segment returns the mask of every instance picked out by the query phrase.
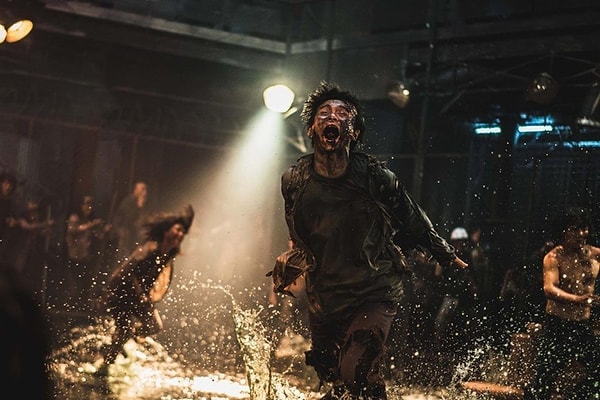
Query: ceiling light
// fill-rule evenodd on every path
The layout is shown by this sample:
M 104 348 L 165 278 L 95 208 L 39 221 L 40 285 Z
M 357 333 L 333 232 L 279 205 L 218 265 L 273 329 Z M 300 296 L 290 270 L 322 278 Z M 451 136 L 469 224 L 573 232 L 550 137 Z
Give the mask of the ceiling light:
M 18 41 L 22 39 L 30 33 L 33 27 L 32 21 L 24 19 L 26 20 L 20 20 L 11 25 L 7 30 L 6 41 L 12 43 Z
M 392 103 L 400 108 L 406 107 L 410 99 L 410 91 L 403 83 L 399 82 L 392 82 L 388 87 L 386 92 L 388 97 L 392 102 Z
M 551 103 L 556 97 L 558 93 L 558 84 L 550 74 L 545 72 L 540 74 L 531 81 L 526 90 L 526 99 L 533 102 L 544 105 Z
M 0 43 L 6 42 L 11 43 L 17 42 L 25 37 L 30 33 L 33 28 L 33 22 L 29 20 L 23 19 L 25 20 L 20 20 L 12 24 L 6 29 L 4 25 L 0 25 Z
M 595 82 L 590 88 L 588 93 L 584 99 L 580 117 L 576 120 L 579 125 L 591 127 L 598 128 L 600 127 L 600 82 Z
M 264 90 L 263 95 L 263 99 L 266 107 L 270 110 L 281 113 L 285 113 L 289 110 L 293 103 L 295 96 L 294 92 L 288 87 L 282 84 L 271 86 Z

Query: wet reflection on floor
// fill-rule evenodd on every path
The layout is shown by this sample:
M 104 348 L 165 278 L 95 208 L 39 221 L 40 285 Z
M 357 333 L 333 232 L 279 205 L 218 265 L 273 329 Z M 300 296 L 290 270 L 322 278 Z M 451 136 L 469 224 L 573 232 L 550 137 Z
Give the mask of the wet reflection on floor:
M 303 336 L 287 329 L 275 348 L 271 348 L 270 329 L 264 326 L 264 309 L 260 307 L 239 306 L 228 292 L 219 303 L 213 295 L 211 308 L 198 311 L 198 304 L 194 304 L 195 314 L 180 308 L 174 314 L 179 317 L 168 321 L 170 328 L 156 337 L 138 341 L 130 340 L 105 377 L 97 374 L 102 346 L 110 342 L 110 333 L 113 328 L 112 321 L 104 315 L 75 321 L 67 316 L 69 323 L 57 336 L 49 362 L 57 400 L 142 400 L 235 399 L 272 400 L 319 399 L 327 389 L 319 389 L 316 374 L 304 365 L 304 352 L 308 347 L 308 341 Z M 469 399 L 451 388 L 408 386 L 390 379 L 388 391 L 389 400 L 404 399 L 416 400 L 429 399 Z
M 130 341 L 125 345 L 125 355 L 120 355 L 107 376 L 97 376 L 94 362 L 99 350 L 99 345 L 108 338 L 97 332 L 98 327 L 90 326 L 85 328 L 75 328 L 70 332 L 73 338 L 72 345 L 68 345 L 54 352 L 52 356 L 51 369 L 57 392 L 57 400 L 77 399 L 98 400 L 147 400 L 166 399 L 173 400 L 196 399 L 250 399 L 250 391 L 245 372 L 231 373 L 200 371 L 173 358 L 160 343 L 152 339 L 147 339 L 141 343 Z M 285 378 L 298 386 L 289 385 L 284 386 L 287 381 L 281 383 L 276 399 L 319 399 L 323 393 L 313 390 L 298 377 L 289 377 Z M 442 390 L 390 387 L 390 399 L 443 399 L 447 392 Z M 289 348 L 281 351 L 289 353 Z

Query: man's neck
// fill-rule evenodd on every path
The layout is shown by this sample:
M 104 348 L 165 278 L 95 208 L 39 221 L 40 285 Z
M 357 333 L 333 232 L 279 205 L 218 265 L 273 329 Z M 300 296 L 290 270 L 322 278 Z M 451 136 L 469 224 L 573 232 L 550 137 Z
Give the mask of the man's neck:
M 314 168 L 316 173 L 321 176 L 329 178 L 337 178 L 343 176 L 347 169 L 349 164 L 349 149 L 341 149 L 340 151 L 332 152 L 315 151 L 314 156 Z
M 584 253 L 584 251 L 585 245 L 576 246 L 572 246 L 564 245 L 563 243 L 563 253 L 566 255 L 577 256 Z

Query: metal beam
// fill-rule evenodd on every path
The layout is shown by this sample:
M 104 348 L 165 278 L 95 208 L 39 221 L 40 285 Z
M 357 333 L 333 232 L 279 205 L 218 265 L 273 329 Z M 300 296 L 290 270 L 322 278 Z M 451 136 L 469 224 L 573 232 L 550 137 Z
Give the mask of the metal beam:
M 81 2 L 65 1 L 46 3 L 46 11 L 79 17 L 58 21 L 53 18 L 40 23 L 38 29 L 120 43 L 126 38 L 129 45 L 151 50 L 155 50 L 237 66 L 267 70 L 280 67 L 281 61 L 286 55 L 351 51 L 384 47 L 389 48 L 409 46 L 416 56 L 421 51 L 425 57 L 417 57 L 416 62 L 425 62 L 429 37 L 428 29 L 401 29 L 395 32 L 353 36 L 333 35 L 329 44 L 328 38 L 286 43 L 287 37 L 280 40 L 264 39 L 249 35 L 202 27 L 154 17 L 104 8 Z M 540 53 L 544 48 L 557 47 L 559 51 L 598 50 L 598 40 L 589 39 L 600 34 L 600 10 L 591 8 L 588 12 L 578 11 L 570 14 L 564 13 L 533 18 L 513 19 L 465 24 L 460 27 L 440 26 L 438 34 L 439 63 L 454 58 L 482 57 L 490 59 Z

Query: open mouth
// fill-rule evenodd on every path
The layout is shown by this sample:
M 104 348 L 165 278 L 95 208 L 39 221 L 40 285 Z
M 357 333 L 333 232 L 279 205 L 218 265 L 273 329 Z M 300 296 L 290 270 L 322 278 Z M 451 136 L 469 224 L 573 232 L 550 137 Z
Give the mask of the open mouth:
M 340 133 L 337 127 L 333 125 L 329 125 L 324 129 L 323 134 L 324 138 L 329 141 L 333 141 L 337 139 L 340 135 Z

